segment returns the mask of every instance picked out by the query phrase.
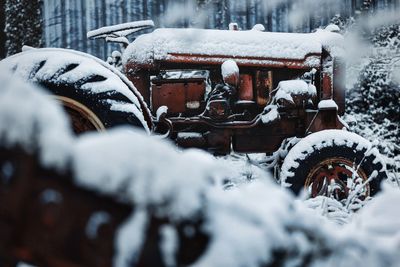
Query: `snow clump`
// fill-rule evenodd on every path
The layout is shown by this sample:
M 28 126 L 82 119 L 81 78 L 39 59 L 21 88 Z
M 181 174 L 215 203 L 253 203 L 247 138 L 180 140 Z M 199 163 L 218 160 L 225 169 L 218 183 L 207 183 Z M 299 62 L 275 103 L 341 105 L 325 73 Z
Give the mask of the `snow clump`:
M 228 77 L 232 75 L 238 74 L 239 72 L 239 68 L 236 63 L 236 62 L 232 60 L 228 60 L 224 62 L 221 67 L 222 77 Z
M 61 107 L 56 104 L 45 97 L 45 91 L 32 85 L 19 81 L 17 77 L 5 71 L 0 73 L 0 140 L 2 144 L 9 148 L 13 148 L 19 146 L 28 152 L 39 151 L 39 157 L 43 165 L 47 167 L 65 168 L 70 151 L 69 149 L 73 143 L 72 132 L 69 125 L 69 119 L 64 113 Z
M 288 80 L 284 81 L 280 81 L 276 90 L 275 99 L 276 100 L 284 99 L 290 102 L 294 102 L 293 101 L 292 95 L 304 95 L 309 96 L 311 97 L 316 96 L 317 92 L 316 88 L 313 84 L 309 84 L 302 80 Z

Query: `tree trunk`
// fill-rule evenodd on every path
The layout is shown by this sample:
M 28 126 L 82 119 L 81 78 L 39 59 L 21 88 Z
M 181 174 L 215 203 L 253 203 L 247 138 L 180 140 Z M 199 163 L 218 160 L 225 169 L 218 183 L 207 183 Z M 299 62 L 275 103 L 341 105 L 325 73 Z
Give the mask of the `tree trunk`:
M 5 57 L 6 53 L 5 48 L 5 42 L 6 38 L 4 30 L 5 28 L 5 2 L 4 0 L 0 0 L 0 30 L 1 28 L 0 35 L 0 59 Z
M 6 26 L 5 28 L 7 56 L 20 52 L 23 46 L 27 45 L 35 47 L 40 47 L 42 43 L 42 23 L 41 0 L 6 0 L 5 4 Z

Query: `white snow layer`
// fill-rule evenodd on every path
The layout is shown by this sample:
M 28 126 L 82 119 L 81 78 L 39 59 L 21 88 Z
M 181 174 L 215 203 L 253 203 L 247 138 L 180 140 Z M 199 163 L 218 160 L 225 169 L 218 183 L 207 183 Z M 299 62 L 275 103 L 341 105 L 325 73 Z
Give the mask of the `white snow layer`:
M 193 150 L 186 150 L 182 152 L 178 152 L 175 147 L 164 141 L 151 137 L 146 136 L 130 128 L 123 128 L 116 130 L 112 130 L 103 134 L 91 133 L 81 137 L 75 146 L 73 156 L 73 164 L 75 172 L 76 182 L 81 186 L 98 191 L 104 194 L 117 196 L 121 199 L 142 206 L 155 205 L 162 205 L 164 209 L 170 216 L 175 218 L 187 217 L 199 210 L 202 206 L 201 195 L 203 191 L 211 182 L 211 178 L 222 172 L 220 165 L 215 163 L 212 157 L 204 152 Z
M 371 235 L 376 235 L 380 238 L 385 239 L 394 235 L 400 235 L 400 218 L 398 215 L 399 213 L 395 210 L 399 211 L 400 209 L 398 204 L 400 203 L 400 192 L 398 188 L 392 187 L 384 183 L 383 193 L 382 191 L 379 196 L 368 203 L 367 204 L 366 208 L 361 210 L 356 216 L 353 222 L 357 229 L 361 229 L 366 232 L 371 233 Z M 383 224 L 386 227 L 382 227 Z
M 308 208 L 312 209 L 315 213 L 320 215 L 338 224 L 342 225 L 349 222 L 351 218 L 351 215 L 348 209 L 342 203 L 335 199 L 329 197 L 323 196 L 316 196 L 318 197 L 308 199 L 303 202 Z
M 400 192 L 398 188 L 393 188 L 386 186 L 382 192 L 381 192 L 364 207 L 360 212 L 355 214 L 351 223 L 345 226 L 341 232 L 337 231 L 337 235 L 341 235 L 341 244 L 337 244 L 343 248 L 332 255 L 328 265 L 317 265 L 321 266 L 399 266 L 400 258 L 400 253 L 398 253 L 400 248 L 400 223 L 398 215 L 400 212 L 400 205 L 398 205 L 400 198 Z
M 226 77 L 230 76 L 234 74 L 239 74 L 239 68 L 235 61 L 233 60 L 227 60 L 222 64 L 221 69 L 222 77 Z
M 336 109 L 336 110 L 338 109 L 338 105 L 336 103 L 333 99 L 329 99 L 325 100 L 321 100 L 318 104 L 318 109 Z
M 272 260 L 272 253 L 276 248 L 290 246 L 285 227 L 291 219 L 289 214 L 291 196 L 285 192 L 281 190 L 271 182 L 267 183 L 255 182 L 233 190 L 225 191 L 218 189 L 212 189 L 208 195 L 209 207 L 207 215 L 206 229 L 213 238 L 206 252 L 194 266 L 229 266 L 233 267 L 246 266 L 260 266 L 261 263 L 267 263 Z M 266 192 L 273 201 L 265 202 L 266 198 Z
M 313 211 L 306 208 L 302 202 L 296 201 L 286 192 L 271 183 L 256 182 L 224 192 L 215 188 L 210 190 L 208 197 L 208 205 L 206 228 L 213 238 L 206 252 L 193 266 L 269 266 L 274 258 L 274 252 L 284 252 L 284 262 L 282 266 L 303 266 L 300 262 L 307 262 L 307 258 L 311 259 L 307 266 L 340 266 L 344 267 L 361 266 L 375 267 L 380 266 L 398 266 L 400 255 L 397 251 L 400 247 L 400 235 L 399 220 L 395 216 L 400 210 L 398 203 L 400 196 L 400 190 L 394 189 L 381 193 L 376 199 L 366 206 L 360 215 L 356 214 L 353 221 L 346 225 L 335 224 L 320 216 Z M 338 215 L 331 212 L 331 216 Z M 383 239 L 381 233 L 384 233 Z
M 338 26 L 334 24 L 329 24 L 329 25 L 325 27 L 325 30 L 332 32 L 340 32 L 340 30 L 339 26 Z
M 285 80 L 287 81 L 283 81 L 279 82 L 278 87 L 278 91 L 281 90 L 289 94 L 304 95 L 308 95 L 312 96 L 316 95 L 317 92 L 315 86 L 311 84 L 309 84 L 302 80 Z
M 166 60 L 174 54 L 183 55 L 199 55 L 221 57 L 235 59 L 237 63 L 241 63 L 251 58 L 255 58 L 260 60 L 268 58 L 275 59 L 287 59 L 304 60 L 309 54 L 320 54 L 325 46 L 329 48 L 328 51 L 333 51 L 334 46 L 340 45 L 343 38 L 340 34 L 322 30 L 310 34 L 290 33 L 278 33 L 255 31 L 257 30 L 246 31 L 208 30 L 200 29 L 158 29 L 151 33 L 142 35 L 132 42 L 125 51 L 123 57 L 124 64 L 130 60 L 141 63 L 151 63 L 158 60 Z M 311 67 L 318 67 L 320 64 L 318 58 L 307 63 Z
M 89 93 L 96 94 L 105 93 L 113 91 L 120 93 L 129 99 L 134 104 L 122 107 L 118 102 L 110 103 L 112 109 L 132 113 L 140 120 L 144 128 L 149 132 L 148 126 L 144 118 L 142 109 L 138 98 L 141 96 L 131 82 L 122 74 L 117 70 L 106 63 L 94 57 L 87 54 L 75 51 L 63 49 L 46 48 L 44 49 L 33 49 L 10 57 L 0 62 L 0 68 L 14 71 L 14 76 L 26 81 L 37 82 L 50 81 L 56 84 L 68 83 L 73 84 L 84 78 L 92 77 L 95 75 L 103 76 L 106 80 L 90 82 L 84 84 L 80 87 Z M 71 70 L 62 72 L 69 66 L 77 66 Z
M 257 24 L 253 26 L 252 30 L 264 32 L 265 30 L 265 29 L 264 25 L 261 24 Z
M 167 225 L 163 226 L 159 229 L 161 237 L 161 244 L 159 244 L 161 249 L 163 260 L 165 264 L 167 267 L 171 267 L 176 266 L 176 261 L 175 259 L 179 248 L 178 247 L 178 234 L 175 228 L 171 226 Z
M 340 34 L 335 32 L 331 32 L 328 30 L 318 29 L 316 32 L 312 33 L 315 39 L 317 39 L 324 49 L 328 51 L 333 57 L 340 57 L 344 56 L 344 37 Z
M 305 81 L 301 80 L 287 80 L 279 82 L 275 96 L 276 101 L 277 100 L 284 99 L 288 101 L 293 102 L 292 94 L 293 95 L 300 95 L 315 96 L 317 93 L 316 87 L 314 85 L 306 83 Z
M 124 37 L 138 30 L 145 28 L 154 27 L 154 22 L 151 20 L 146 20 L 144 21 L 137 21 L 124 23 L 111 26 L 107 26 L 94 30 L 88 32 L 87 34 L 87 38 L 96 38 L 103 37 L 109 34 L 113 34 L 118 36 L 120 37 Z
M 115 243 L 116 253 L 113 260 L 113 266 L 118 267 L 131 266 L 132 262 L 136 261 L 139 255 L 140 251 L 145 239 L 147 225 L 148 227 L 148 221 L 149 221 L 147 212 L 143 209 L 139 209 L 132 214 L 131 214 L 119 228 L 117 231 Z
M 268 105 L 264 110 L 263 114 L 261 115 L 261 119 L 262 123 L 267 124 L 276 120 L 280 118 L 279 112 L 278 110 L 278 106 L 276 105 Z
M 69 155 L 69 149 L 72 144 L 72 133 L 69 127 L 69 120 L 60 107 L 53 102 L 44 97 L 45 92 L 39 88 L 34 88 L 34 86 L 21 82 L 3 69 L 0 73 L 0 140 L 2 144 L 9 148 L 20 146 L 27 151 L 32 152 L 39 149 L 39 156 L 41 161 L 44 166 L 53 167 L 60 169 L 66 167 L 66 160 Z

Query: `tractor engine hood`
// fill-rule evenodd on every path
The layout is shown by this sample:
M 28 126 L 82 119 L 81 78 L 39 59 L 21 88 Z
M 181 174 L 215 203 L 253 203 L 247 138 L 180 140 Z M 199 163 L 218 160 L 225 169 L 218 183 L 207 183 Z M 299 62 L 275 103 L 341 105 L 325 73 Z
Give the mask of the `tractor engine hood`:
M 229 59 L 235 60 L 239 66 L 272 67 L 280 68 L 284 67 L 298 69 L 320 68 L 322 51 L 325 50 L 333 56 L 341 54 L 343 35 L 325 30 L 318 30 L 313 33 L 281 33 L 263 32 L 255 30 L 243 31 L 197 29 L 176 29 L 160 28 L 151 33 L 141 35 L 126 48 L 123 57 L 123 63 L 136 68 L 145 69 L 153 69 L 171 64 L 188 65 L 218 65 Z

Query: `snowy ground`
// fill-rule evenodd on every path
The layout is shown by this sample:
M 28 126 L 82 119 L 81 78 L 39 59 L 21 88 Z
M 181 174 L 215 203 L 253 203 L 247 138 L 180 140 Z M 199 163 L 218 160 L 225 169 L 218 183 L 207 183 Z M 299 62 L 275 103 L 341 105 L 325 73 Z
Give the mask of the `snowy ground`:
M 386 120 L 381 124 L 376 123 L 371 120 L 368 115 L 362 114 L 352 113 L 345 116 L 345 120 L 352 122 L 356 121 L 357 123 L 352 125 L 350 122 L 351 130 L 355 132 L 369 140 L 378 147 L 379 147 L 382 155 L 385 159 L 387 165 L 389 178 L 389 182 L 395 185 L 400 186 L 400 149 L 399 142 L 400 137 L 393 134 L 397 130 L 399 126 L 392 123 L 388 120 Z
M 253 155 L 237 154 L 234 153 L 226 157 L 217 159 L 222 165 L 226 166 L 229 171 L 229 181 L 226 181 L 225 186 L 225 190 L 235 190 L 238 188 L 245 187 L 252 183 L 256 183 L 261 180 L 273 181 L 275 183 L 280 186 L 278 182 L 275 180 L 271 171 L 267 171 L 264 164 L 258 162 L 263 162 L 266 157 L 262 154 Z M 337 223 L 342 224 L 348 223 L 352 215 L 352 211 L 345 208 L 344 205 L 333 199 L 321 197 L 315 199 L 309 200 L 306 195 L 298 196 L 298 201 L 303 203 L 309 208 L 317 214 L 325 217 Z M 281 190 L 286 191 L 291 194 L 287 189 L 281 187 Z
M 351 107 L 354 96 L 350 92 L 348 101 L 350 106 L 347 110 L 347 114 L 342 118 L 347 122 L 350 127 L 350 131 L 358 134 L 370 141 L 374 147 L 378 148 L 387 166 L 388 174 L 388 179 L 384 182 L 387 187 L 400 188 L 400 146 L 399 125 L 386 119 L 381 123 L 377 123 L 372 120 L 370 114 L 366 114 Z M 250 155 L 234 153 L 218 160 L 227 165 L 231 171 L 231 179 L 226 184 L 227 189 L 238 187 L 263 179 L 274 180 L 272 171 L 266 171 L 266 158 L 264 154 L 254 154 Z M 305 196 L 300 196 L 298 200 L 317 213 L 338 224 L 346 224 L 351 221 L 355 211 L 336 201 L 325 197 L 319 197 L 315 199 L 309 199 Z M 360 70 L 359 68 L 356 74 L 359 74 Z
M 387 120 L 382 124 L 375 123 L 369 117 L 369 115 L 352 112 L 344 116 L 345 121 L 349 123 L 350 127 L 350 131 L 357 133 L 370 141 L 373 145 L 379 149 L 387 165 L 388 171 L 388 178 L 385 182 L 389 187 L 400 188 L 400 156 L 399 137 L 393 134 L 393 123 Z M 234 153 L 218 160 L 227 165 L 231 172 L 232 179 L 225 184 L 227 189 L 238 187 L 263 179 L 274 180 L 272 171 L 266 171 L 265 154 L 254 154 L 250 155 Z M 315 199 L 309 199 L 305 196 L 300 196 L 298 200 L 305 203 L 308 208 L 336 223 L 343 224 L 348 223 L 354 215 L 354 211 L 335 200 L 323 197 L 319 197 Z

